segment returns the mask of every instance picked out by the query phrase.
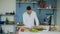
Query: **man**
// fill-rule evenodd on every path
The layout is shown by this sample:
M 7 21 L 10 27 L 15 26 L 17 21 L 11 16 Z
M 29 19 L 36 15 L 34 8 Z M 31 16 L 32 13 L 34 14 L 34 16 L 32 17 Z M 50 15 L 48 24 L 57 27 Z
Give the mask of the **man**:
M 23 15 L 23 23 L 26 27 L 31 28 L 33 25 L 34 27 L 34 19 L 36 23 L 36 26 L 39 26 L 39 22 L 36 14 L 34 11 L 32 11 L 30 6 L 27 6 L 26 11 Z

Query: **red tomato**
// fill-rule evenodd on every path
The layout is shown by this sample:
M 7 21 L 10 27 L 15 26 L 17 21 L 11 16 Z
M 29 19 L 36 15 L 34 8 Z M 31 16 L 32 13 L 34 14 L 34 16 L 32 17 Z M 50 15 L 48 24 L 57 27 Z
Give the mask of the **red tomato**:
M 21 29 L 21 32 L 24 32 L 24 29 Z

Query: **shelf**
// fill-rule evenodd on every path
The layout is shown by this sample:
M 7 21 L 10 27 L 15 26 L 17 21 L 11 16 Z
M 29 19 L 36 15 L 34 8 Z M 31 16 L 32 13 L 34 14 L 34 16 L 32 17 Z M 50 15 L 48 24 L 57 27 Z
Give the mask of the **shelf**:
M 15 16 L 13 15 L 6 15 L 0 14 L 0 16 Z
M 52 9 L 48 8 L 36 8 L 39 9 L 44 9 L 48 10 L 51 9 L 49 10 L 54 9 L 58 9 L 56 8 L 50 8 Z
M 26 4 L 24 3 L 29 4 L 33 4 L 33 3 L 37 4 L 37 2 L 19 2 L 22 4 Z

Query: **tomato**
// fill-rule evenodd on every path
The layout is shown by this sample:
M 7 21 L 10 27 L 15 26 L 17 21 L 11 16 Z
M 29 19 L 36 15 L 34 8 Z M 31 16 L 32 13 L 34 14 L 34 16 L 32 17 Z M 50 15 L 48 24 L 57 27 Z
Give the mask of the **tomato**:
M 21 32 L 24 32 L 24 29 L 21 29 Z

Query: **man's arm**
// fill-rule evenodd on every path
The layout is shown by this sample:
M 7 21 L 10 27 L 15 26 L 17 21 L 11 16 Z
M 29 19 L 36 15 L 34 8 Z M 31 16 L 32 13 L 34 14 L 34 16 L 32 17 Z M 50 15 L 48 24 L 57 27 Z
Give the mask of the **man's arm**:
M 23 16 L 23 23 L 25 26 L 26 21 L 24 13 Z
M 36 26 L 39 26 L 39 21 L 37 17 L 36 12 L 34 17 L 35 17 Z

